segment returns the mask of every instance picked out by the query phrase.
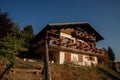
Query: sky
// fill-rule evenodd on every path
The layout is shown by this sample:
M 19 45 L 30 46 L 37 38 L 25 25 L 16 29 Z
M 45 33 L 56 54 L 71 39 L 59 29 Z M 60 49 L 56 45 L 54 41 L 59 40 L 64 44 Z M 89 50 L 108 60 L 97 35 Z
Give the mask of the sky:
M 94 29 L 100 33 L 104 38 L 104 40 L 98 42 L 97 45 L 98 48 L 102 48 L 103 47 L 108 48 L 109 45 L 113 50 L 114 54 L 115 52 L 116 60 L 120 60 L 120 42 L 119 44 L 120 38 L 120 0 L 0 0 L 0 8 L 2 12 L 7 12 L 9 13 L 9 17 L 11 18 L 13 22 L 19 23 L 21 29 L 27 25 L 32 25 L 34 30 L 35 35 L 36 34 L 48 24 L 51 23 L 56 23 L 75 22 L 87 22 L 91 25 L 92 25 Z

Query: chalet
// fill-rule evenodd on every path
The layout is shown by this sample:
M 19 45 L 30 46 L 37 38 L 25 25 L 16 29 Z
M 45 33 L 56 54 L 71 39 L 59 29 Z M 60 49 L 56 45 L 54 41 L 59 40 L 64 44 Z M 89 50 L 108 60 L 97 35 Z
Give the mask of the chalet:
M 70 23 L 58 23 L 45 25 L 47 26 L 42 30 L 32 39 L 30 43 L 32 44 L 31 48 L 35 53 L 33 54 L 37 54 L 36 58 L 43 60 L 43 59 L 45 52 L 45 41 L 47 41 L 48 48 L 49 60 L 51 63 L 64 64 L 71 63 L 79 65 L 87 65 L 85 66 L 97 65 L 98 63 L 98 57 L 104 57 L 105 51 L 104 49 L 100 49 L 96 48 L 96 43 L 99 41 L 104 39 L 89 23 L 85 22 L 74 22 Z

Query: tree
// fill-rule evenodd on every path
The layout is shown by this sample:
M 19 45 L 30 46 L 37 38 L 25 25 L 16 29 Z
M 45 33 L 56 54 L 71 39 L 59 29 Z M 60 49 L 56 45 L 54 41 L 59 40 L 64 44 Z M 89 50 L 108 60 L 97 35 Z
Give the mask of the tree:
M 109 62 L 108 67 L 112 69 L 115 69 L 115 64 L 114 59 L 115 61 L 115 55 L 112 48 L 109 46 L 107 52 L 107 53 L 109 57 Z
M 19 54 L 16 56 L 20 57 L 24 58 L 22 57 L 28 57 L 29 56 L 28 52 L 29 54 L 28 49 L 30 47 L 30 43 L 29 43 L 32 38 L 34 37 L 32 25 L 27 25 L 27 27 L 26 25 L 22 31 L 20 31 L 19 37 L 16 38 L 18 38 L 20 42 L 20 45 Z
M 30 40 L 34 37 L 32 25 L 27 25 L 26 27 L 25 25 L 23 32 L 22 30 L 22 34 L 24 41 L 24 47 L 27 47 L 28 48 L 30 44 L 29 43 Z
M 23 32 L 29 34 L 33 35 L 33 30 L 32 25 L 27 25 L 26 27 L 25 25 Z
M 17 50 L 17 46 L 16 48 L 17 44 L 15 37 L 14 37 L 7 36 L 1 39 L 0 40 L 0 55 L 4 57 L 5 58 L 7 58 L 12 64 L 14 61 L 14 56 Z
M 19 28 L 19 24 L 12 22 L 13 21 L 9 18 L 7 13 L 4 13 L 0 12 L 0 56 L 4 56 L 2 57 L 6 58 L 11 62 L 13 61 L 15 56 L 14 55 L 21 50 L 25 49 L 27 50 L 30 44 L 29 43 L 30 40 L 34 37 L 32 25 L 27 25 L 27 26 L 23 28 L 25 29 L 21 31 Z
M 19 24 L 18 23 L 14 23 L 11 29 L 12 34 L 13 33 L 18 33 L 16 34 L 20 33 Z
M 11 67 L 12 66 L 13 66 L 15 60 L 14 59 L 17 52 L 19 52 L 20 48 L 25 48 L 23 47 L 27 46 L 26 49 L 27 49 L 29 44 L 29 40 L 32 39 L 33 35 L 34 37 L 32 26 L 30 25 L 25 27 L 23 31 L 22 32 L 19 28 L 19 25 L 15 23 L 14 24 L 10 18 L 9 18 L 7 13 L 4 13 L 0 12 L 0 56 L 1 56 L 7 59 L 7 61 L 8 59 L 10 63 L 10 67 L 9 65 L 8 68 L 6 68 L 6 69 L 0 76 L 0 79 L 2 79 L 2 78 L 6 72 L 6 70 L 10 69 Z
M 15 45 L 14 47 L 15 41 L 14 37 L 10 37 L 11 31 L 12 33 L 12 28 L 14 23 L 12 21 L 9 17 L 7 12 L 2 13 L 4 12 L 0 12 L 0 55 L 6 58 L 11 62 L 13 62 L 13 53 L 15 50 Z
M 107 51 L 108 55 L 109 56 L 111 61 L 114 62 L 115 58 L 115 55 L 112 48 L 109 46 Z
M 11 33 L 11 29 L 13 25 L 14 24 L 8 16 L 8 13 L 6 12 L 2 13 L 1 11 L 0 14 L 0 38 L 4 37 L 8 34 Z

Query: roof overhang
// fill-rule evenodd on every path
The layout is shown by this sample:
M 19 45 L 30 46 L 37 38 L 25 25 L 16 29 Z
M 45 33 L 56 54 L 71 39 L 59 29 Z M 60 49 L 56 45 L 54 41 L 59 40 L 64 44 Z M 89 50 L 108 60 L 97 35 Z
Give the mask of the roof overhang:
M 52 28 L 53 29 L 61 29 L 72 28 L 79 27 L 85 30 L 90 33 L 95 33 L 96 39 L 97 42 L 104 39 L 103 36 L 100 35 L 88 22 L 73 22 L 69 23 L 59 23 L 49 24 L 46 26 L 50 28 L 48 29 Z
M 52 29 L 58 30 L 62 29 L 73 28 L 79 27 L 83 29 L 84 30 L 85 30 L 89 33 L 94 33 L 96 37 L 96 40 L 97 42 L 104 39 L 103 36 L 100 35 L 88 22 L 71 22 L 69 23 L 55 23 L 46 25 L 46 27 L 41 30 L 33 39 L 32 41 L 31 39 L 31 43 L 35 43 L 41 39 L 43 37 L 45 37 L 46 33 L 46 31 L 48 31 Z

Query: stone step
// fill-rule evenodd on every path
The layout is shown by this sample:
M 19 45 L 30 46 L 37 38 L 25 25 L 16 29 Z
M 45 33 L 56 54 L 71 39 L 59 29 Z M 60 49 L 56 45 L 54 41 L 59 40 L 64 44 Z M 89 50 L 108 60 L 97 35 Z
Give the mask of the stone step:
M 43 80 L 42 70 L 30 69 L 11 69 L 9 73 L 6 75 L 5 74 L 5 78 L 9 79 L 10 80 Z

